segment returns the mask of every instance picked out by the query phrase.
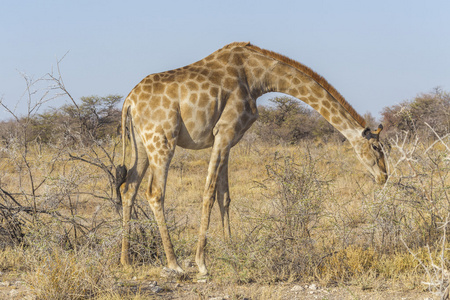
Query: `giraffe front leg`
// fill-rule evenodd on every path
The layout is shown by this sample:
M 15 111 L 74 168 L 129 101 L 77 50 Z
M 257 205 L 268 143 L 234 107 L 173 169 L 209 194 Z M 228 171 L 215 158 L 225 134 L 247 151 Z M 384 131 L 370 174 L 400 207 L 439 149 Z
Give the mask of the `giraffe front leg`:
M 207 242 L 207 236 L 206 236 L 210 221 L 211 210 L 214 203 L 219 173 L 228 161 L 229 149 L 229 143 L 216 137 L 212 152 L 208 170 L 208 174 L 203 199 L 202 210 L 202 214 L 199 232 L 199 236 L 196 255 L 196 262 L 198 266 L 200 276 L 205 276 L 209 274 L 206 266 L 204 252 Z

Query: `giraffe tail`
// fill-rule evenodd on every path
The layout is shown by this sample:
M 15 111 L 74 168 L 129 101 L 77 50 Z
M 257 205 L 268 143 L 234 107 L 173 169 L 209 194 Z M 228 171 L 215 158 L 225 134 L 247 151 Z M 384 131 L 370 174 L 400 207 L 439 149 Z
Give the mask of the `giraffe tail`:
M 123 148 L 122 149 L 123 153 L 122 164 L 116 167 L 116 174 L 115 179 L 116 193 L 117 197 L 116 206 L 118 207 L 122 206 L 122 199 L 120 189 L 121 185 L 126 181 L 127 173 L 127 169 L 125 164 L 126 150 L 126 143 L 129 137 L 127 133 L 127 122 L 130 118 L 129 113 L 129 107 L 125 101 L 122 111 L 121 125 L 122 131 L 122 144 Z

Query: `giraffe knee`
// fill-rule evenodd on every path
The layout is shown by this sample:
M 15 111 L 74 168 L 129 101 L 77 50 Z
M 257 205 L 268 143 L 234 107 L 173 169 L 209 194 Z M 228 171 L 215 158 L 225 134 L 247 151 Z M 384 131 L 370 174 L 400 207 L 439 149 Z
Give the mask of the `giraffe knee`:
M 161 205 L 162 197 L 162 190 L 158 188 L 155 188 L 149 187 L 145 193 L 147 199 L 152 209 L 156 209 L 155 208 L 160 206 Z

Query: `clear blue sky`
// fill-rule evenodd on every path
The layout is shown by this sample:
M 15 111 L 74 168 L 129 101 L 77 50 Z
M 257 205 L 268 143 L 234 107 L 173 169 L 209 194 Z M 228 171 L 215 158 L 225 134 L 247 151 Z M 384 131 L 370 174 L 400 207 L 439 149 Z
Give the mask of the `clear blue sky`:
M 284 54 L 307 65 L 323 76 L 361 113 L 370 112 L 377 117 L 383 108 L 413 97 L 422 92 L 428 92 L 437 86 L 450 91 L 450 0 L 368 1 L 357 0 L 347 1 L 328 0 L 322 1 L 246 0 L 198 1 L 131 1 L 85 1 L 36 1 L 12 0 L 2 2 L 0 13 L 0 99 L 20 114 L 26 112 L 26 100 L 22 96 L 25 90 L 25 82 L 21 76 L 21 72 L 37 79 L 54 68 L 58 59 L 68 52 L 61 64 L 61 70 L 67 88 L 74 97 L 115 94 L 125 95 L 146 75 L 187 65 L 202 58 L 226 44 L 235 41 L 249 41 L 258 46 Z M 64 104 L 66 100 L 62 98 L 49 103 L 53 108 Z M 0 110 L 0 119 L 8 118 L 8 114 Z

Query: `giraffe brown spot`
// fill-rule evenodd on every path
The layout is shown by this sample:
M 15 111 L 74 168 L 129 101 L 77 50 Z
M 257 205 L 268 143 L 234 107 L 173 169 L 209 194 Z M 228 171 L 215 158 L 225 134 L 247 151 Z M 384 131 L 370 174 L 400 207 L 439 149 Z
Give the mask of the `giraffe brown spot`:
M 322 88 L 318 85 L 317 84 L 313 84 L 310 88 L 313 94 L 314 95 L 315 95 L 320 98 L 322 98 L 324 96 L 323 91 L 324 91 L 323 88 Z
M 188 81 L 186 85 L 189 90 L 192 91 L 197 91 L 199 88 L 198 84 L 192 81 Z
M 177 111 L 173 110 L 170 110 L 169 112 L 168 119 L 171 120 L 176 119 L 178 114 L 177 115 Z
M 205 82 L 205 83 L 202 84 L 201 87 L 202 90 L 206 90 L 209 89 L 210 85 L 210 84 Z
M 295 96 L 299 96 L 300 94 L 298 90 L 299 89 L 293 88 L 291 88 L 288 93 L 289 94 Z
M 258 65 L 258 61 L 256 59 L 252 58 L 251 58 L 248 60 L 247 61 L 248 66 L 253 67 L 259 66 Z
M 235 111 L 238 113 L 240 113 L 244 111 L 244 107 L 245 107 L 243 102 L 239 101 L 241 102 L 237 102 L 235 106 Z
M 141 93 L 142 89 L 142 85 L 140 84 L 139 84 L 133 89 L 135 90 L 133 90 L 135 94 L 139 95 Z
M 305 96 L 309 94 L 309 92 L 308 88 L 304 85 L 303 85 L 298 88 L 299 92 L 299 93 L 301 96 Z
M 191 94 L 189 101 L 194 105 L 198 104 L 197 103 L 198 95 L 196 93 L 192 93 L 194 94 Z
M 165 85 L 161 83 L 157 82 L 153 84 L 153 93 L 157 94 L 161 94 L 163 93 L 165 89 Z
M 206 67 L 207 67 L 212 70 L 214 69 L 218 69 L 222 67 L 222 63 L 221 65 L 218 61 L 213 61 L 208 63 L 207 62 Z
M 210 100 L 210 98 L 208 94 L 206 93 L 201 93 L 200 96 L 198 104 L 199 107 L 202 108 L 206 107 Z
M 239 72 L 237 68 L 232 66 L 228 66 L 226 72 L 227 70 L 227 75 L 231 77 L 236 78 L 239 76 Z
M 208 56 L 204 59 L 207 63 L 208 62 L 213 61 L 215 57 L 215 55 L 210 55 Z
M 210 90 L 210 96 L 216 98 L 218 96 L 219 92 L 219 88 L 215 87 L 212 87 Z
M 184 120 L 190 119 L 192 116 L 192 111 L 193 113 L 192 107 L 188 104 L 182 104 L 181 109 L 181 115 Z
M 223 113 L 221 118 L 226 121 L 226 122 L 231 123 L 237 118 L 237 114 L 236 112 L 232 110 L 229 110 Z
M 167 96 L 173 99 L 177 98 L 178 97 L 178 93 L 179 87 L 177 83 L 172 83 L 174 84 L 171 84 L 167 87 L 166 92 Z
M 209 78 L 211 83 L 216 85 L 220 85 L 222 77 L 224 76 L 224 74 L 223 72 L 215 71 L 214 73 L 213 71 Z
M 223 63 L 223 64 L 227 64 L 229 60 L 230 57 L 230 53 L 229 52 L 225 52 L 221 54 L 217 57 L 217 60 Z
M 279 90 L 284 90 L 288 88 L 289 86 L 289 82 L 283 78 L 280 78 L 278 82 L 278 86 Z
M 163 97 L 159 96 L 153 96 L 148 103 L 151 110 L 153 111 L 159 107 L 160 107 L 161 103 L 161 98 Z
M 197 81 L 200 83 L 201 83 L 207 80 L 207 78 L 206 77 L 202 75 L 198 75 Z
M 185 85 L 181 85 L 180 90 L 180 98 L 182 99 L 186 99 L 188 95 L 189 92 Z
M 144 140 L 150 140 L 152 136 L 152 133 L 148 133 L 144 134 Z
M 152 113 L 152 115 L 154 120 L 159 121 L 165 120 L 167 117 L 166 112 L 162 109 L 158 109 L 156 110 Z
M 208 69 L 202 69 L 200 72 L 200 74 L 204 76 L 208 76 L 210 72 Z
M 330 112 L 325 108 L 324 107 L 320 108 L 320 111 L 319 111 L 322 116 L 327 120 L 329 120 L 330 116 Z
M 223 87 L 228 90 L 230 91 L 235 89 L 235 88 L 237 84 L 236 80 L 234 78 L 228 77 L 224 80 L 224 82 Z
M 302 82 L 297 78 L 293 78 L 292 84 L 293 83 L 294 85 L 298 85 Z
M 163 127 L 165 130 L 168 130 L 172 127 L 170 122 L 169 121 L 165 121 L 167 122 L 164 122 Z
M 266 69 L 270 68 L 271 67 L 273 62 L 271 60 L 265 59 L 261 59 L 260 62 L 262 63 L 262 67 Z
M 147 117 L 147 119 L 151 117 L 151 112 L 149 108 L 147 106 L 143 112 L 142 110 L 142 114 L 146 119 Z
M 332 108 L 331 107 L 331 105 L 329 101 L 325 100 L 323 102 L 322 100 L 322 105 L 326 107 L 328 109 Z
M 168 97 L 164 96 L 162 100 L 162 105 L 165 109 L 169 109 L 172 103 L 172 102 Z
M 160 79 L 160 75 L 158 74 L 154 74 L 153 78 L 155 82 L 156 81 L 159 81 Z
M 337 116 L 333 116 L 331 119 L 332 123 L 334 124 L 338 124 L 342 123 L 342 119 L 341 118 Z
M 241 66 L 242 64 L 242 58 L 240 54 L 235 53 L 231 58 L 230 63 L 236 66 Z
M 191 120 L 191 121 L 186 122 L 185 124 L 186 128 L 188 131 L 192 131 L 193 128 L 195 128 L 195 122 Z
M 144 84 L 146 85 L 142 85 L 142 91 L 150 94 L 152 93 L 152 85 L 148 84 Z
M 262 77 L 263 72 L 264 74 L 264 69 L 260 68 L 256 68 L 252 70 L 252 72 L 254 77 L 258 78 Z
M 146 106 L 146 103 L 142 101 L 140 101 L 137 106 L 137 111 L 138 111 L 140 112 L 144 110 Z
M 146 131 L 152 131 L 154 127 L 154 124 L 152 123 L 147 123 L 144 129 Z

